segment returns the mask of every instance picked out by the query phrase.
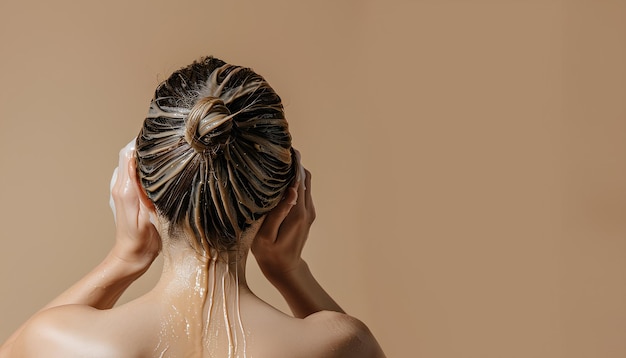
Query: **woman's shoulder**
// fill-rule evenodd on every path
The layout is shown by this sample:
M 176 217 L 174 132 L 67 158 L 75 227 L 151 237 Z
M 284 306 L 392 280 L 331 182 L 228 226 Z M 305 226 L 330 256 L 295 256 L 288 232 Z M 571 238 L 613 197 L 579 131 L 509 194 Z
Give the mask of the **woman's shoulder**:
M 325 357 L 343 357 L 376 358 L 385 357 L 378 343 L 369 329 L 363 322 L 356 318 L 346 314 L 332 311 L 320 311 L 309 316 L 302 320 L 302 330 L 301 332 L 306 339 L 298 338 L 298 347 L 294 347 L 301 352 L 296 356 Z
M 133 316 L 137 314 L 135 309 L 127 311 L 123 306 L 109 310 L 99 310 L 88 306 L 78 305 L 66 305 L 45 310 L 34 316 L 26 325 L 12 348 L 11 356 L 28 357 L 127 357 L 150 356 L 151 352 L 150 347 L 154 347 L 155 342 L 151 342 L 151 338 L 159 335 L 151 332 L 149 327 L 160 327 L 148 317 Z M 374 358 L 385 357 L 371 332 L 363 322 L 346 314 L 328 311 L 322 311 L 311 315 L 304 319 L 292 319 L 290 324 L 281 320 L 282 324 L 271 330 L 275 333 L 267 336 L 268 330 L 258 336 L 263 343 L 256 339 L 258 347 L 266 356 L 279 357 L 344 357 Z
M 323 332 L 327 339 L 326 350 L 324 357 L 358 357 L 365 358 L 370 357 L 375 358 L 384 357 L 382 350 L 372 333 L 365 323 L 354 317 L 343 313 L 327 311 L 321 311 L 306 318 L 318 331 Z
M 108 310 L 99 310 L 89 306 L 81 305 L 65 305 L 44 310 L 33 316 L 26 325 L 12 347 L 12 356 L 27 357 L 77 357 L 81 356 L 98 357 L 114 357 L 136 356 L 140 354 L 139 347 L 129 344 L 133 340 L 131 327 L 117 324 L 119 313 L 116 309 Z M 133 320 L 129 320 L 131 326 Z

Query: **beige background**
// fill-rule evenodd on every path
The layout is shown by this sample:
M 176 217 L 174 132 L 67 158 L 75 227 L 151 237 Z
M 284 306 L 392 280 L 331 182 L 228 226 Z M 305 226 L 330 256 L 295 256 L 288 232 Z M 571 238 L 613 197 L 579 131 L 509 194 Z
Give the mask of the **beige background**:
M 626 2 L 602 0 L 454 1 L 147 1 L 0 1 L 0 231 L 0 340 L 4 340 L 27 317 L 97 264 L 112 244 L 114 227 L 108 205 L 108 186 L 118 149 L 137 133 L 156 84 L 176 69 L 208 53 L 230 62 L 250 66 L 265 76 L 283 97 L 295 142 L 312 173 L 318 217 L 305 254 L 316 275 L 347 311 L 367 322 L 390 357 L 626 357 Z M 255 270 L 250 278 L 260 296 L 284 308 L 284 304 Z M 124 297 L 125 301 L 148 290 L 159 275 L 158 264 Z

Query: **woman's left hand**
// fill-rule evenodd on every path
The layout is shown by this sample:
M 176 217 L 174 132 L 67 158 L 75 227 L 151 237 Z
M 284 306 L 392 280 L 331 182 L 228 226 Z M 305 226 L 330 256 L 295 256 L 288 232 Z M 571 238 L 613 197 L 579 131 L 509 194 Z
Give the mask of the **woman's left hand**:
M 311 173 L 301 166 L 299 152 L 296 151 L 298 164 L 300 170 L 296 183 L 288 188 L 282 201 L 271 211 L 267 215 L 252 244 L 251 249 L 264 275 L 270 282 L 275 283 L 289 279 L 306 264 L 301 256 L 305 244 L 312 224 L 316 215 L 311 194 Z
M 119 166 L 115 169 L 111 183 L 111 204 L 116 222 L 116 241 L 111 253 L 114 258 L 129 265 L 129 269 L 134 269 L 140 271 L 145 271 L 158 255 L 161 249 L 161 240 L 158 232 L 151 221 L 150 216 L 156 217 L 154 206 L 143 191 L 137 175 L 135 156 L 134 139 L 119 152 Z

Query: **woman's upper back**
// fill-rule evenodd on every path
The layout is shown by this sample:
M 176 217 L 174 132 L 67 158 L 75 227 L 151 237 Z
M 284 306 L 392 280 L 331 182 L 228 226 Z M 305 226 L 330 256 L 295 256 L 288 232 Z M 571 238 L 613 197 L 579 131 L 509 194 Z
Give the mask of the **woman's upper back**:
M 291 318 L 257 299 L 247 299 L 242 303 L 241 310 L 245 333 L 245 342 L 239 342 L 237 347 L 229 347 L 226 333 L 211 338 L 219 341 L 211 347 L 205 347 L 190 339 L 189 326 L 196 323 L 193 317 L 174 316 L 159 302 L 149 299 L 140 299 L 114 309 L 102 311 L 86 306 L 71 305 L 54 308 L 35 316 L 13 348 L 13 355 L 21 357 L 222 357 L 370 357 L 377 357 L 383 352 L 377 352 L 377 345 L 367 327 L 355 318 L 336 312 L 322 311 L 303 319 Z

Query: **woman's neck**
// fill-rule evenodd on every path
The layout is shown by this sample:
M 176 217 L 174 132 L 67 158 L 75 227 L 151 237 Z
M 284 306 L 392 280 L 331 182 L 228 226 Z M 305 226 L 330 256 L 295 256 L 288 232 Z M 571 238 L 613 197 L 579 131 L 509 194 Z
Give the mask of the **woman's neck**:
M 163 346 L 158 349 L 175 351 L 175 347 L 187 347 L 190 341 L 194 346 L 192 356 L 231 356 L 231 353 L 245 348 L 245 333 L 241 317 L 240 297 L 247 296 L 251 293 L 246 283 L 245 274 L 247 252 L 234 252 L 211 256 L 199 254 L 182 240 L 175 245 L 163 245 L 164 265 L 160 281 L 149 295 L 157 304 L 163 321 L 159 341 Z
M 213 252 L 209 255 L 205 255 L 197 252 L 184 242 L 180 242 L 174 245 L 168 245 L 163 249 L 164 262 L 162 274 L 158 286 L 176 288 L 179 290 L 194 289 L 198 289 L 209 284 L 212 279 L 224 280 L 230 287 L 245 291 L 249 291 L 246 279 L 246 265 L 247 255 L 249 250 L 245 250 L 219 253 Z

